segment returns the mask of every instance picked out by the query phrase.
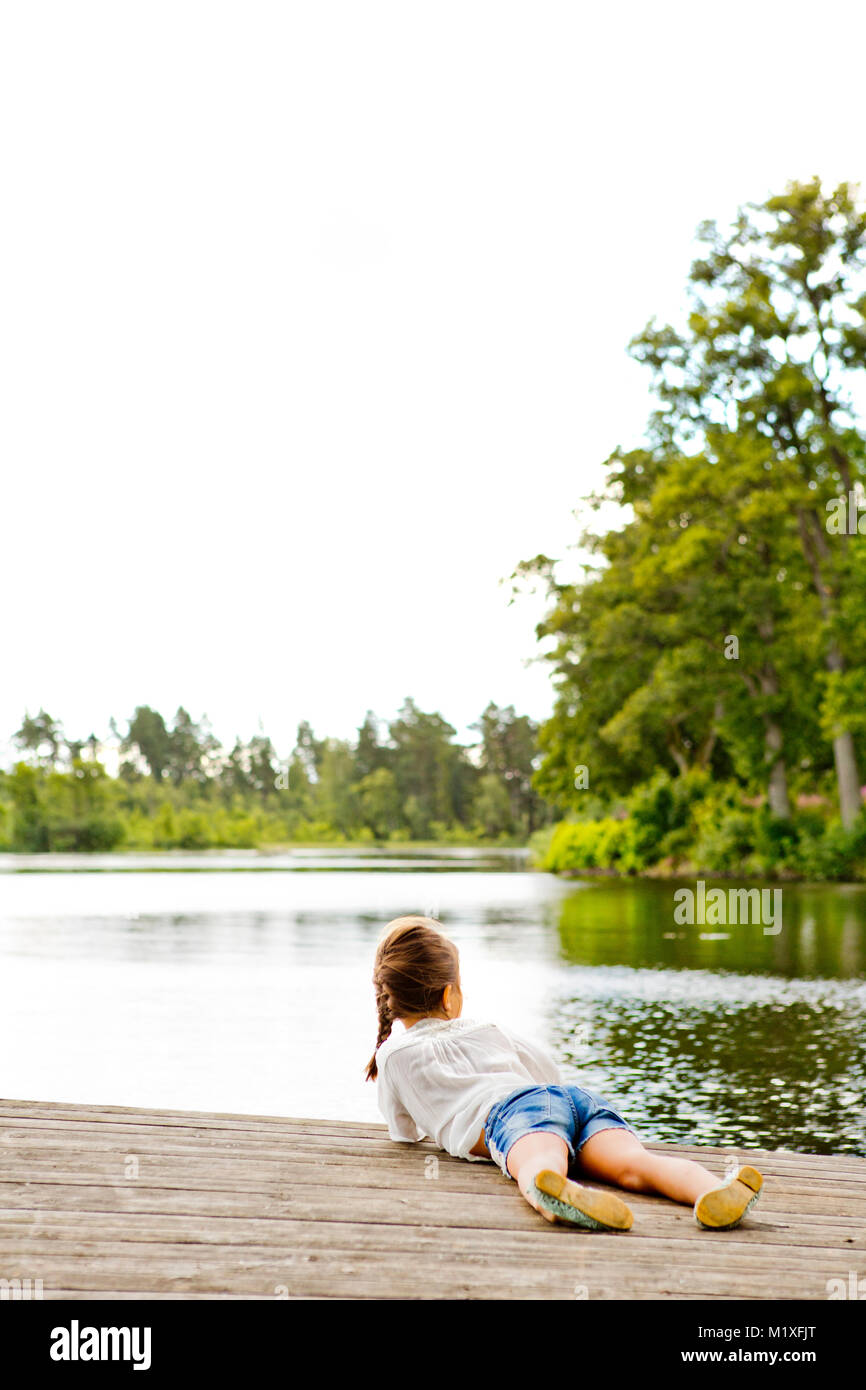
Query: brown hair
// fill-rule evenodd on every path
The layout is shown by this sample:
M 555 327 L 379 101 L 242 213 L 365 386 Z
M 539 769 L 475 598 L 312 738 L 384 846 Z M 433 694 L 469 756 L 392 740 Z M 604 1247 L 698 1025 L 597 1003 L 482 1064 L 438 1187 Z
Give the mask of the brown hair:
M 393 920 L 386 927 L 375 956 L 373 978 L 378 1015 L 378 1032 L 375 1051 L 367 1066 L 366 1080 L 376 1080 L 377 1074 L 376 1051 L 390 1034 L 394 1019 L 415 1015 L 429 1014 L 440 1004 L 445 986 L 456 983 L 459 973 L 459 958 L 456 946 L 444 934 L 435 919 L 417 915 L 406 915 Z

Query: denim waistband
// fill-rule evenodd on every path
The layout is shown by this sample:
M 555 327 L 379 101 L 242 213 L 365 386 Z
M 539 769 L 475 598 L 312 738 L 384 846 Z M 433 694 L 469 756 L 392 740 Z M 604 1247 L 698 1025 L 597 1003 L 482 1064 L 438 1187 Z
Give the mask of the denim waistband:
M 535 1083 L 515 1089 L 508 1093 L 494 1104 L 488 1112 L 484 1125 L 485 1143 L 489 1127 L 501 1110 L 512 1100 L 529 1092 L 539 1089 L 539 1083 Z

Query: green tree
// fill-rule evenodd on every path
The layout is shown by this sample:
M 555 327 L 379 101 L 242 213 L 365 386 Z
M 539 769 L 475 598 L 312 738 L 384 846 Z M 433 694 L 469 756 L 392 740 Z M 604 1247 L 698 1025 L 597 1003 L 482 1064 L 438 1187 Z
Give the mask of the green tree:
M 362 778 L 356 785 L 363 821 L 373 832 L 378 839 L 387 839 L 393 831 L 399 829 L 403 824 L 399 791 L 393 774 L 389 768 L 379 767 Z
M 629 705 L 650 697 L 673 720 L 701 709 L 709 725 L 694 766 L 705 767 L 719 733 L 743 772 L 766 785 L 772 814 L 789 819 L 788 769 L 793 756 L 803 751 L 803 733 L 818 735 L 814 674 L 818 651 L 814 636 L 819 614 L 808 586 L 790 510 L 791 493 L 802 486 L 791 469 L 786 488 L 784 467 L 768 470 L 768 447 L 758 439 L 708 430 L 705 453 L 672 459 L 646 502 L 638 505 L 636 526 L 644 535 L 643 554 L 635 569 L 636 591 L 648 616 L 662 619 L 665 648 L 649 682 L 603 732 L 610 736 L 628 724 Z M 756 749 L 755 727 L 764 729 L 759 760 L 744 758 L 744 752 Z M 671 750 L 681 772 L 688 770 L 687 759 L 672 743 Z
M 250 794 L 252 787 L 249 765 L 248 750 L 239 737 L 236 736 L 234 744 L 230 751 L 223 759 L 217 775 L 221 791 L 226 801 L 231 802 L 233 798 L 246 796 Z
M 315 801 L 318 818 L 344 835 L 350 834 L 360 821 L 359 810 L 354 785 L 354 759 L 352 747 L 348 741 L 330 737 L 322 741 L 318 778 L 315 790 Z
M 267 735 L 262 732 L 252 737 L 247 746 L 247 759 L 249 783 L 254 792 L 264 800 L 268 800 L 275 794 L 277 771 L 277 755 L 271 740 Z
M 372 710 L 367 710 L 364 720 L 358 731 L 355 753 L 355 773 L 360 782 L 378 769 L 389 766 L 389 750 L 382 740 L 382 733 L 380 721 Z
M 44 809 L 43 781 L 36 767 L 19 761 L 13 768 L 7 779 L 7 788 L 11 803 L 13 824 L 12 847 L 15 851 L 35 853 L 48 851 L 51 847 L 51 836 Z
M 182 705 L 177 711 L 168 738 L 167 773 L 174 785 L 179 786 L 185 782 L 203 784 L 208 778 L 208 761 L 218 753 L 218 742 L 213 738 L 206 719 L 196 723 Z
M 315 782 L 318 777 L 324 750 L 325 740 L 317 739 L 309 722 L 304 720 L 298 726 L 294 756 L 303 765 L 306 777 L 310 783 Z
M 433 821 L 449 825 L 455 820 L 463 821 L 469 811 L 476 772 L 466 760 L 465 752 L 453 743 L 457 731 L 438 714 L 422 712 L 411 698 L 407 698 L 389 728 L 390 741 L 393 747 L 392 768 L 405 813 L 416 839 L 428 836 Z M 415 826 L 422 827 L 416 834 Z
M 475 821 L 482 834 L 490 838 L 513 834 L 515 827 L 512 804 L 506 785 L 500 777 L 491 773 L 485 773 L 480 779 L 473 809 Z
M 712 220 L 700 226 L 701 252 L 690 273 L 691 310 L 685 330 L 651 324 L 632 342 L 633 355 L 651 368 L 660 405 L 652 423 L 655 440 L 679 443 L 700 442 L 710 429 L 739 435 L 756 434 L 769 445 L 769 471 L 781 470 L 786 489 L 792 464 L 802 484 L 792 501 L 800 548 L 820 610 L 822 655 L 833 700 L 831 735 L 842 819 L 850 827 L 861 807 L 856 738 L 862 680 L 855 669 L 864 659 L 861 627 L 851 625 L 847 603 L 859 537 L 827 534 L 827 508 L 866 476 L 862 423 L 855 408 L 855 378 L 866 368 L 866 214 L 849 183 L 826 192 L 817 178 L 804 183 L 790 182 L 784 193 L 740 209 L 732 226 L 723 232 Z
M 100 763 L 75 759 L 69 773 L 46 770 L 18 763 L 7 780 L 13 812 L 12 848 L 24 852 L 109 850 L 124 839 L 124 825 L 113 805 L 113 787 Z
M 637 452 L 613 456 L 607 495 L 629 498 L 635 519 L 605 536 L 584 535 L 582 543 L 602 561 L 582 583 L 557 584 L 552 563 L 541 556 L 519 568 L 545 580 L 554 606 L 538 631 L 557 640 L 549 655 L 557 674 L 557 705 L 539 738 L 545 754 L 537 780 L 564 809 L 578 808 L 587 784 L 571 782 L 577 767 L 587 768 L 590 788 L 610 794 L 646 780 L 658 769 L 686 774 L 715 767 L 766 788 L 773 815 L 790 817 L 789 766 L 819 738 L 815 690 L 817 605 L 809 589 L 782 469 L 766 470 L 768 447 L 759 440 L 708 430 L 704 453 L 683 456 L 670 445 L 664 460 Z M 801 486 L 793 471 L 789 488 Z
M 538 725 L 526 715 L 517 715 L 513 705 L 503 708 L 490 701 L 477 722 L 470 727 L 479 733 L 479 765 L 482 772 L 499 780 L 505 792 L 509 810 L 507 818 L 514 830 L 518 828 L 525 834 L 531 833 L 544 819 L 545 809 L 533 785 L 537 747 Z
M 13 736 L 13 743 L 40 764 L 52 767 L 57 760 L 63 743 L 62 725 L 40 708 L 39 712 L 34 718 L 25 713 L 21 726 Z
M 172 739 L 161 714 L 148 706 L 138 706 L 129 722 L 128 730 L 121 743 L 121 751 L 136 753 L 144 760 L 152 777 L 159 783 L 172 762 Z

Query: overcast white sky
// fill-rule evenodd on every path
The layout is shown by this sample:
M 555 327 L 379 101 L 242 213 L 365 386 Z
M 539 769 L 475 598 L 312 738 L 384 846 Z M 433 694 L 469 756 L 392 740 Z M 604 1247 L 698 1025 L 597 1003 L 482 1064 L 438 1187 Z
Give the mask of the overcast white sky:
M 499 579 L 539 550 L 562 556 L 578 532 L 571 510 L 601 478 L 599 465 L 617 444 L 638 444 L 650 405 L 644 372 L 626 357 L 626 341 L 654 314 L 672 318 L 681 306 L 695 225 L 812 174 L 866 181 L 862 98 L 863 8 L 853 3 L 597 6 L 575 3 L 184 3 L 34 3 L 0 11 L 0 322 L 2 514 L 0 741 L 41 704 L 80 737 L 143 704 L 207 715 L 223 739 L 254 734 L 259 717 L 284 753 L 302 717 L 319 732 L 350 736 L 368 707 L 389 718 L 408 694 L 465 731 L 490 698 L 541 718 L 550 710 L 549 675 L 532 657 L 537 605 L 509 607 Z

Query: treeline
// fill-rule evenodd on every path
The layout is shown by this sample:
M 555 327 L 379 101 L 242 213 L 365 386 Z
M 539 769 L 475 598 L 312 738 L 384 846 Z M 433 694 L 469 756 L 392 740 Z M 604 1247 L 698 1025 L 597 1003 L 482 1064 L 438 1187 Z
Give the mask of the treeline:
M 855 406 L 866 366 L 866 214 L 848 184 L 826 193 L 816 179 L 740 212 L 729 230 L 707 222 L 699 230 L 701 251 L 690 272 L 688 320 L 679 328 L 651 323 L 631 344 L 632 355 L 650 369 L 657 403 L 643 448 L 615 451 L 607 463 L 607 489 L 587 501 L 615 500 L 624 507 L 622 528 L 581 539 L 593 559 L 579 583 L 558 582 L 555 562 L 543 554 L 519 565 L 514 578 L 542 579 L 552 604 L 538 636 L 553 640 L 548 652 L 558 691 L 553 717 L 539 730 L 543 758 L 536 785 L 567 817 L 545 859 L 551 867 L 645 869 L 662 861 L 710 870 L 802 873 L 817 876 L 861 877 L 866 849 L 862 804 L 866 748 L 866 440 Z
M 478 742 L 465 746 L 455 742 L 456 731 L 440 714 L 421 711 L 412 699 L 406 699 L 396 718 L 386 724 L 368 710 L 354 740 L 316 736 L 308 721 L 299 724 L 295 745 L 287 759 L 281 760 L 266 733 L 223 749 L 204 720 L 195 721 L 182 706 L 170 722 L 150 706 L 138 706 L 122 732 L 110 722 L 119 760 L 117 776 L 109 776 L 101 760 L 103 746 L 94 734 L 83 740 L 66 738 L 61 724 L 44 711 L 26 716 L 11 739 L 20 756 L 9 771 L 0 772 L 0 849 L 24 852 L 231 847 L 304 842 L 388 842 L 419 841 L 525 843 L 529 835 L 550 820 L 552 812 L 532 784 L 537 754 L 537 726 L 529 717 L 490 702 L 474 726 Z

